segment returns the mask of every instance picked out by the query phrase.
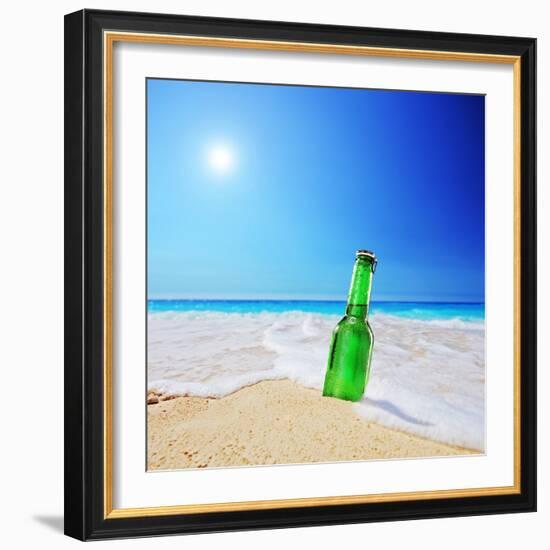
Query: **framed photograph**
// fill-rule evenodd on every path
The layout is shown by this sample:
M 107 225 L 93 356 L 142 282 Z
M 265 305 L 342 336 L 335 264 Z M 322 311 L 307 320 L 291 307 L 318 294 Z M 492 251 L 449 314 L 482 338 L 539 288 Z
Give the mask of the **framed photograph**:
M 535 39 L 86 10 L 65 17 L 65 441 L 65 530 L 81 540 L 531 511 L 536 507 Z

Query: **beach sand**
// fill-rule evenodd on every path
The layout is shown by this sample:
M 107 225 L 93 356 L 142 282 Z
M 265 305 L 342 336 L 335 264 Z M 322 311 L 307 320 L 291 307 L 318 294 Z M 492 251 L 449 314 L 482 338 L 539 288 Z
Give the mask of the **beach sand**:
M 355 411 L 352 403 L 332 398 L 323 397 L 319 391 L 303 387 L 289 380 L 261 381 L 221 398 L 181 397 L 165 400 L 165 396 L 149 395 L 149 402 L 157 401 L 148 405 L 148 470 L 304 463 L 476 454 L 476 451 L 455 447 L 384 427 L 360 417 Z

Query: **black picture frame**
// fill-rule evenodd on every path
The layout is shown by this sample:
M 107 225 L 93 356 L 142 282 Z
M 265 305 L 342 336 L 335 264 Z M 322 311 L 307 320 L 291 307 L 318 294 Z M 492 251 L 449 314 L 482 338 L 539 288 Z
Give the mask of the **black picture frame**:
M 65 534 L 82 540 L 305 526 L 536 511 L 536 327 L 536 39 L 524 38 L 246 20 L 143 13 L 83 10 L 65 16 Z M 519 382 L 520 424 L 520 489 L 517 493 L 478 496 L 330 505 L 131 517 L 105 517 L 104 360 L 104 156 L 103 86 L 104 82 L 103 33 L 113 31 L 342 45 L 412 50 L 517 56 L 521 68 L 520 183 L 520 378 Z

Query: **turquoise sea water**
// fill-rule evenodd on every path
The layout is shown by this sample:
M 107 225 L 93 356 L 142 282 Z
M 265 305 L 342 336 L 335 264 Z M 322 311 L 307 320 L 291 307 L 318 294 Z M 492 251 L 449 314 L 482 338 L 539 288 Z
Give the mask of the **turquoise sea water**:
M 343 301 L 281 300 L 200 300 L 163 299 L 161 300 L 148 300 L 148 313 L 165 312 L 209 311 L 229 313 L 261 313 L 265 312 L 280 313 L 291 311 L 297 311 L 330 315 L 343 315 L 347 303 Z M 376 302 L 371 302 L 370 313 L 381 313 L 406 318 L 422 320 L 440 320 L 459 319 L 463 321 L 483 321 L 485 316 L 485 307 L 483 303 L 383 302 Z

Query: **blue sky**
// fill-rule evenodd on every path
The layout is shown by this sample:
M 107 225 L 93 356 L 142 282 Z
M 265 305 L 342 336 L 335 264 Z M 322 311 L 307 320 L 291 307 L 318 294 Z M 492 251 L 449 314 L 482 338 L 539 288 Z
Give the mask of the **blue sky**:
M 484 301 L 484 97 L 475 95 L 149 79 L 147 83 L 148 257 L 148 298 L 172 297 L 203 298 L 346 298 L 356 248 L 373 249 L 379 259 L 373 286 L 373 300 Z

